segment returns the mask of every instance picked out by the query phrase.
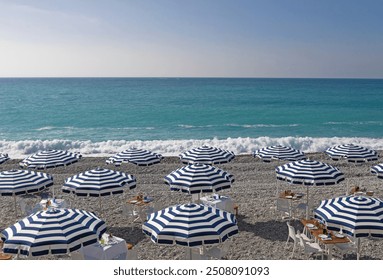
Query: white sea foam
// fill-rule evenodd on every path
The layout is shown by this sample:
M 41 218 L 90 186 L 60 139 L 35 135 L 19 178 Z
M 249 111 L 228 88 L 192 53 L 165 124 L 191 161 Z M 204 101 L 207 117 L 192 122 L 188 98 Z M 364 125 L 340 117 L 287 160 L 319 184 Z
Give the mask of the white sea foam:
M 22 158 L 33 153 L 43 150 L 53 149 L 68 150 L 75 152 L 79 152 L 85 156 L 109 156 L 126 149 L 133 147 L 151 150 L 166 156 L 177 155 L 189 149 L 204 145 L 214 146 L 233 151 L 236 154 L 250 154 L 254 151 L 263 147 L 279 144 L 292 147 L 307 152 L 322 152 L 329 147 L 334 145 L 351 143 L 377 150 L 383 150 L 383 138 L 344 138 L 340 137 L 324 138 L 302 137 L 283 137 L 279 138 L 261 137 L 256 138 L 237 138 L 217 139 L 217 138 L 201 140 L 192 139 L 188 140 L 163 140 L 141 141 L 112 140 L 99 142 L 93 142 L 89 140 L 84 141 L 78 140 L 48 140 L 0 141 L 0 153 L 8 153 L 11 158 Z
M 280 125 L 272 124 L 225 124 L 225 126 L 233 127 L 250 128 L 270 127 L 274 128 L 279 127 L 295 127 L 300 125 L 298 124 L 284 124 Z

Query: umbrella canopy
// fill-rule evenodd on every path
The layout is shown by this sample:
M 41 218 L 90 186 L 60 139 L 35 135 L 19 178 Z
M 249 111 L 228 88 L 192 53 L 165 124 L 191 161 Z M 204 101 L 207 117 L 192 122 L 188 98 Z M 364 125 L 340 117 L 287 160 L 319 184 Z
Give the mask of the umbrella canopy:
M 337 184 L 344 180 L 344 176 L 342 172 L 337 168 L 332 166 L 325 163 L 320 162 L 311 160 L 302 160 L 288 163 L 283 165 L 276 168 L 277 179 L 286 181 L 293 184 L 304 185 L 307 187 L 306 205 L 306 217 L 308 220 L 309 212 L 309 186 L 319 186 L 332 185 Z
M 121 172 L 108 169 L 99 168 L 83 172 L 66 179 L 65 183 L 62 187 L 62 191 L 66 193 L 73 193 L 79 196 L 92 196 L 96 197 L 107 196 L 109 195 L 123 193 L 124 190 L 128 189 L 132 189 L 136 187 L 136 178 L 133 176 L 126 173 Z
M 322 201 L 320 206 L 314 211 L 316 218 L 319 218 L 327 224 L 328 229 L 333 230 L 341 231 L 349 235 L 357 238 L 357 260 L 360 256 L 360 237 L 370 237 L 368 236 L 383 238 L 383 201 L 377 198 L 361 196 L 345 196 Z
M 233 152 L 227 150 L 223 150 L 219 148 L 206 146 L 195 148 L 180 154 L 179 156 L 182 162 L 188 164 L 199 163 L 212 165 L 213 164 L 220 164 L 229 162 L 236 157 Z
M 376 237 L 383 237 L 383 201 L 377 198 L 362 196 L 343 196 L 322 201 L 320 206 L 314 211 L 316 217 L 326 222 L 327 225 L 330 230 L 340 230 L 342 227 L 342 231 L 352 236 L 359 237 L 367 237 L 371 236 Z
M 277 179 L 287 181 L 292 184 L 311 185 L 319 186 L 324 185 L 333 185 L 338 183 L 344 180 L 344 175 L 339 169 L 328 164 L 317 161 L 309 160 L 304 160 L 300 161 L 297 161 L 285 164 L 276 168 Z
M 101 220 L 91 212 L 75 209 L 54 209 L 47 211 L 39 211 L 21 220 L 2 232 L 4 243 L 3 249 L 4 253 L 10 254 L 30 256 L 38 256 L 50 254 L 67 254 L 78 249 L 82 246 L 86 246 L 98 242 L 101 236 L 106 230 L 105 222 Z
M 378 159 L 378 155 L 376 151 L 368 149 L 367 148 L 352 144 L 347 144 L 343 145 L 340 145 L 332 147 L 326 150 L 325 153 L 331 157 L 331 159 L 335 160 L 339 160 L 343 158 L 345 159 L 349 162 L 357 163 L 361 163 L 369 161 L 373 161 Z
M 29 168 L 38 169 L 43 169 L 52 168 L 60 166 L 66 166 L 76 162 L 83 156 L 77 153 L 72 153 L 67 151 L 57 150 L 48 150 L 46 151 L 42 151 L 34 154 L 26 158 L 21 162 L 20 161 L 20 166 Z
M 107 160 L 106 161 L 107 164 L 114 164 L 115 166 L 119 166 L 124 162 L 128 162 L 141 166 L 147 166 L 159 163 L 163 158 L 163 156 L 159 154 L 147 150 L 132 148 L 127 150 L 126 150 L 119 153 L 111 157 Z
M 8 154 L 4 154 L 0 153 L 0 164 L 4 163 L 5 161 L 9 160 Z
M 171 189 L 176 191 L 180 190 L 189 194 L 207 192 L 214 192 L 225 189 L 230 188 L 232 183 L 234 182 L 234 176 L 227 172 L 213 166 L 202 164 L 192 164 L 180 168 L 172 172 L 164 178 L 165 183 L 169 185 Z
M 12 196 L 16 195 L 29 194 L 39 192 L 43 190 L 48 187 L 53 185 L 53 179 L 51 175 L 45 173 L 32 171 L 28 170 L 11 170 L 0 172 L 0 196 Z
M 148 216 L 148 221 L 144 223 L 142 227 L 145 234 L 149 236 L 154 243 L 171 245 L 176 244 L 183 246 L 191 247 L 200 246 L 206 244 L 216 244 L 224 242 L 228 238 L 237 234 L 238 230 L 237 222 L 234 215 L 225 211 L 219 209 L 197 204 L 185 204 L 170 207 L 151 214 Z
M 370 173 L 376 174 L 379 179 L 383 179 L 383 164 L 379 164 L 377 165 L 376 165 L 372 167 L 371 167 L 370 171 L 372 172 Z
M 306 157 L 304 153 L 298 150 L 289 147 L 278 145 L 274 146 L 271 146 L 257 150 L 254 153 L 254 157 L 257 157 L 261 159 L 265 162 L 271 162 L 271 160 L 275 159 L 279 160 L 292 161 L 302 160 L 306 159 Z

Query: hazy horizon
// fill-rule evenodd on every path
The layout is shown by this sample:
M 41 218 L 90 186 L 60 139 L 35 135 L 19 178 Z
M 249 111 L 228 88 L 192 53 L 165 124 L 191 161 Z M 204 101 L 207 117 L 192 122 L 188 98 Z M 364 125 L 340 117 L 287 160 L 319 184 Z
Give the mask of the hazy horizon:
M 236 1 L 223 0 L 191 1 L 161 0 L 124 1 L 112 0 L 84 0 L 80 1 L 38 0 L 34 1 L 16 0 L 11 2 L 0 0 L 0 60 L 2 64 L 0 77 L 161 77 L 266 78 L 383 78 L 383 20 L 380 13 L 383 7 L 383 2 L 374 0 L 360 2 L 355 0 L 321 1 L 244 0 Z

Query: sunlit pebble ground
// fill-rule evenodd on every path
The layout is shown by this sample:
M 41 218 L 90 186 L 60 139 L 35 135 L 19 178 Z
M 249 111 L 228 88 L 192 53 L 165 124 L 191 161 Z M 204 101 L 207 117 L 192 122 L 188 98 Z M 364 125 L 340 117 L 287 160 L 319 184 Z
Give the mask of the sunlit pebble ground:
M 107 223 L 107 231 L 137 246 L 139 259 L 184 259 L 185 249 L 179 246 L 164 246 L 153 243 L 150 238 L 142 233 L 140 222 L 131 223 L 127 217 L 122 214 L 121 205 L 131 197 L 140 193 L 151 196 L 163 207 L 190 202 L 190 196 L 177 192 L 171 192 L 164 182 L 163 178 L 172 171 L 183 166 L 177 157 L 166 157 L 160 164 L 144 167 L 127 164 L 117 167 L 105 163 L 106 158 L 85 157 L 79 162 L 69 166 L 47 170 L 53 176 L 56 196 L 62 196 L 72 203 L 72 207 L 92 211 L 101 217 Z M 265 163 L 249 155 L 238 156 L 230 163 L 217 166 L 227 171 L 235 176 L 235 181 L 231 189 L 225 190 L 219 193 L 231 197 L 239 207 L 238 223 L 239 233 L 233 239 L 233 243 L 226 258 L 230 259 L 255 260 L 259 259 L 270 260 L 274 259 L 281 260 L 290 258 L 293 245 L 291 241 L 286 245 L 288 233 L 286 223 L 279 214 L 270 209 L 274 204 L 277 186 L 281 190 L 290 189 L 294 192 L 306 192 L 305 187 L 291 185 L 276 179 L 275 167 L 286 162 L 277 162 Z M 102 198 L 103 211 L 100 213 L 98 198 L 76 198 L 75 203 L 72 197 L 63 194 L 60 189 L 65 179 L 78 173 L 98 167 L 108 168 L 124 171 L 137 177 L 137 188 L 126 192 L 122 195 Z M 309 154 L 310 159 L 317 160 L 331 164 L 339 168 L 345 173 L 346 180 L 337 186 L 319 187 L 310 188 L 310 194 L 316 202 L 345 194 L 347 186 L 358 185 L 374 192 L 376 197 L 382 197 L 383 193 L 382 186 L 383 182 L 370 173 L 370 168 L 375 162 L 356 166 L 344 161 L 332 161 L 324 153 Z M 7 197 L 0 197 L 0 230 L 4 229 L 15 222 L 13 198 Z M 361 259 L 383 259 L 382 241 L 378 240 L 362 239 L 361 246 Z M 0 170 L 18 169 L 20 160 L 10 160 L 0 166 Z M 293 259 L 307 259 L 311 258 L 298 249 Z M 356 254 L 341 255 L 335 252 L 335 258 L 356 259 Z M 66 256 L 45 256 L 38 259 L 67 259 L 71 257 Z M 302 226 L 298 219 L 292 223 L 297 230 L 302 231 Z M 26 198 L 38 202 L 40 198 Z M 18 219 L 22 218 L 20 213 Z

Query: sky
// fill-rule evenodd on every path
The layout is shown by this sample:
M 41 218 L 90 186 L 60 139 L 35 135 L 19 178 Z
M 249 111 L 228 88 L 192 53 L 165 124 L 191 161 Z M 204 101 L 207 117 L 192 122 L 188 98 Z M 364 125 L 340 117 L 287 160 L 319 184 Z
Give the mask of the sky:
M 54 0 L 5 1 L 0 0 L 0 77 L 252 77 L 323 78 L 383 78 L 383 1 L 377 0 L 199 0 Z

